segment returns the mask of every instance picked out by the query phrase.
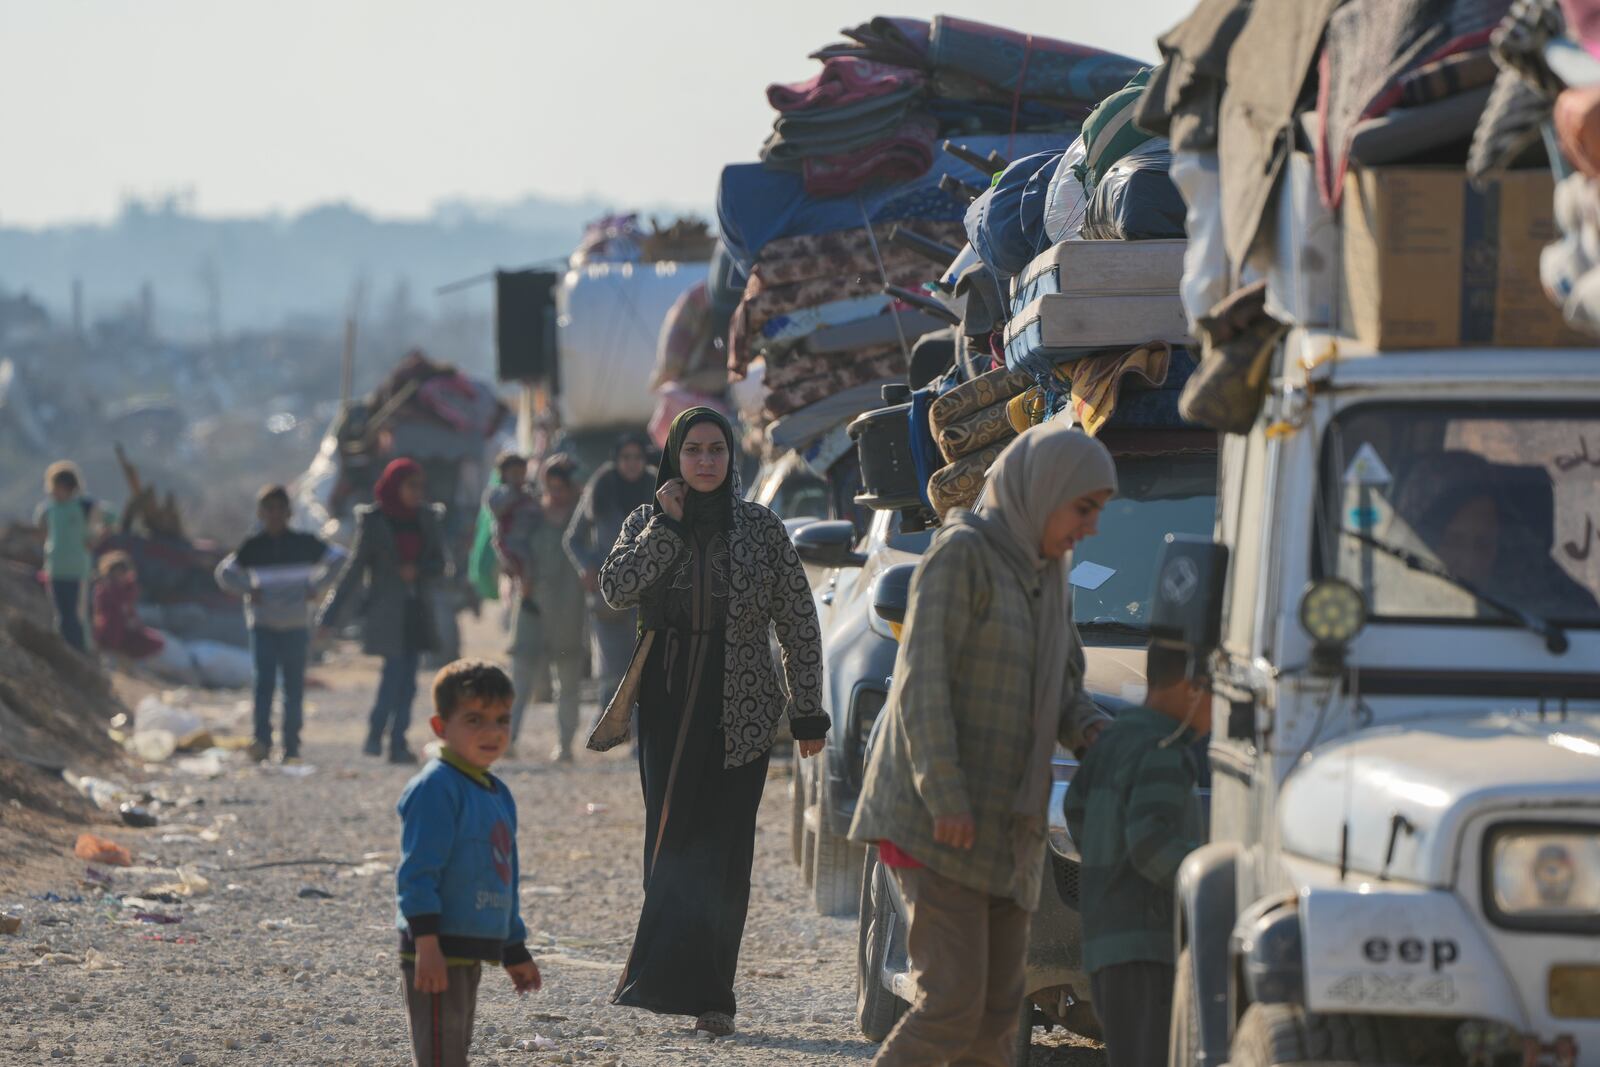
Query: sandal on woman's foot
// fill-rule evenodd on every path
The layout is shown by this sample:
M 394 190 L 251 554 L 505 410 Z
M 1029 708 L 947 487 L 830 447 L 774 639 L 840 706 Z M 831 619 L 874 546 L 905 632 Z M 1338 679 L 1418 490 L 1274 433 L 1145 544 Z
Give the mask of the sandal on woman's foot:
M 733 1035 L 735 1031 L 735 1026 L 733 1018 L 725 1013 L 715 1012 L 707 1012 L 698 1017 L 695 1030 L 706 1032 L 717 1037 L 725 1037 Z

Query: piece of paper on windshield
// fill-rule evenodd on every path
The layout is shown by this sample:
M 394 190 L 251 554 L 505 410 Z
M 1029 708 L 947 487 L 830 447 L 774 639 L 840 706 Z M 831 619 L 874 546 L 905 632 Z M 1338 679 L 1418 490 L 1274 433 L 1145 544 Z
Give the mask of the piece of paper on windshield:
M 1069 575 L 1069 583 L 1075 587 L 1091 591 L 1098 589 L 1116 573 L 1115 569 L 1088 561 L 1083 561 L 1076 564 Z

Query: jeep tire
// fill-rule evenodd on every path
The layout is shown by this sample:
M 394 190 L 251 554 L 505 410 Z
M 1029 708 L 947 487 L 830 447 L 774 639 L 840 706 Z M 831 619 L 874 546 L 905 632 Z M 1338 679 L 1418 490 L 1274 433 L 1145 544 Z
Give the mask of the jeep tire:
M 1229 1067 L 1275 1067 L 1289 1064 L 1328 1067 L 1351 1065 L 1400 1065 L 1412 1062 L 1400 1020 L 1358 1015 L 1317 1015 L 1288 1004 L 1252 1004 L 1247 1008 L 1234 1035 L 1229 1058 Z

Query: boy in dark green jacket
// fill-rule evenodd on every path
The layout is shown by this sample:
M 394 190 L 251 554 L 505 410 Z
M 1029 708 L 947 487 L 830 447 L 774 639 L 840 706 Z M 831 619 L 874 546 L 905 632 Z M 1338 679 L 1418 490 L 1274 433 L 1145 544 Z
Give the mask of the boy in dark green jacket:
M 1066 823 L 1082 857 L 1081 906 L 1084 966 L 1090 975 L 1093 1006 L 1103 1026 L 1109 1067 L 1132 1067 L 1165 1062 L 1174 975 L 1174 895 L 1176 874 L 1185 856 L 1202 843 L 1202 814 L 1196 789 L 1199 771 L 1193 747 L 1211 729 L 1211 695 L 1207 679 L 1190 679 L 1185 652 L 1152 643 L 1147 658 L 1148 704 L 1122 712 L 1086 755 L 1065 798 Z

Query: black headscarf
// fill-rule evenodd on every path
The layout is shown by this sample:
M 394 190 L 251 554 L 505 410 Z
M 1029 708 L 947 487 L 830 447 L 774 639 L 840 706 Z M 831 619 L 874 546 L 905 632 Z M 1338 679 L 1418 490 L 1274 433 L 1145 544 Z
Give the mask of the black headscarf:
M 684 504 L 684 524 L 699 537 L 705 538 L 731 530 L 733 518 L 736 449 L 732 427 L 724 416 L 709 407 L 695 407 L 682 412 L 672 423 L 656 481 L 658 490 L 672 479 L 682 477 L 679 466 L 679 456 L 689 431 L 702 423 L 713 423 L 721 430 L 728 448 L 728 471 L 721 485 L 715 491 L 705 492 L 687 489 Z
M 628 434 L 620 437 L 613 449 L 612 461 L 604 465 L 595 475 L 592 494 L 595 513 L 610 516 L 630 514 L 639 507 L 654 500 L 654 487 L 650 476 L 652 472 L 648 465 L 649 443 L 642 435 Z M 639 479 L 630 482 L 622 476 L 616 462 L 623 450 L 629 446 L 638 447 L 646 459 L 646 465 Z

